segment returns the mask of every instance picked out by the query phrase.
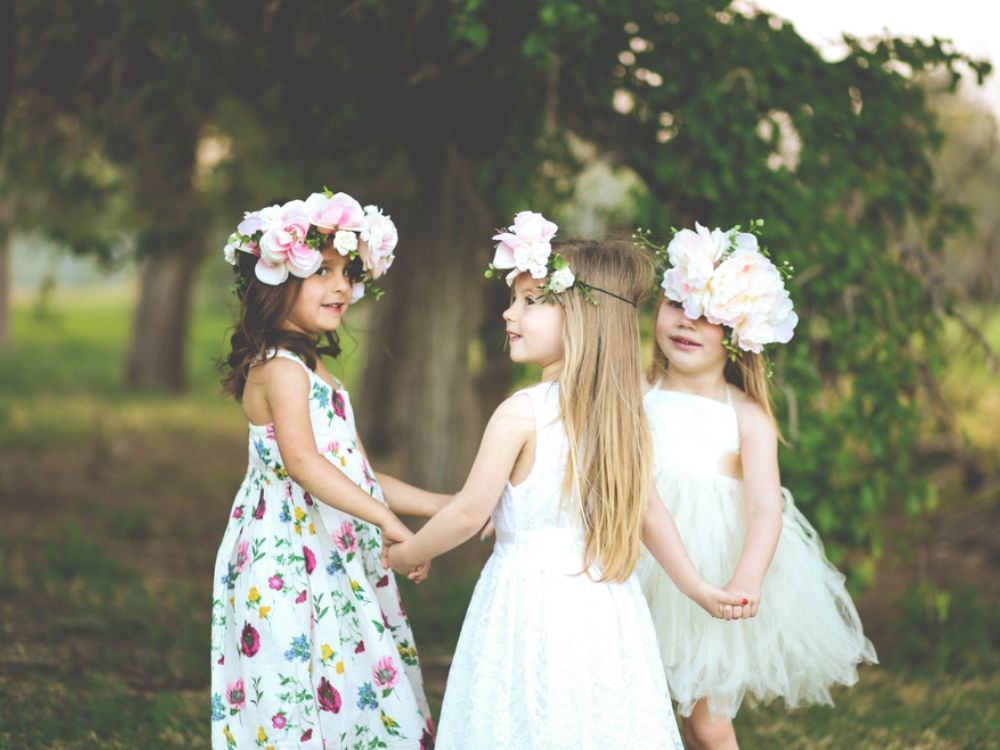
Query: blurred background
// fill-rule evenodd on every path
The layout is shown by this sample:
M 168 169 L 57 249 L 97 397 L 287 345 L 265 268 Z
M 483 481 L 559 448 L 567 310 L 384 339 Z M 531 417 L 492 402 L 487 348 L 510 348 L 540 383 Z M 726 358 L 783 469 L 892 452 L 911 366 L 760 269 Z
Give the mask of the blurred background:
M 246 461 L 245 421 L 237 404 L 219 395 L 219 370 L 235 308 L 222 247 L 244 211 L 328 187 L 386 207 L 402 236 L 382 301 L 364 300 L 347 317 L 344 355 L 330 367 L 349 384 L 374 466 L 435 490 L 456 491 L 471 462 L 486 417 L 507 393 L 536 374 L 510 365 L 502 347 L 506 288 L 482 281 L 494 229 L 528 206 L 557 218 L 561 235 L 601 236 L 646 226 L 657 239 L 696 221 L 723 228 L 761 216 L 771 254 L 797 267 L 790 289 L 802 320 L 793 341 L 775 354 L 775 396 L 784 434 L 782 476 L 852 587 L 883 664 L 862 670 L 860 685 L 836 693 L 838 708 L 744 710 L 736 725 L 745 748 L 999 748 L 1000 450 L 998 445 L 1000 313 L 1000 90 L 990 70 L 1000 53 L 985 10 L 972 0 L 932 3 L 649 0 L 416 0 L 412 3 L 224 0 L 2 0 L 0 15 L 0 748 L 208 748 L 209 614 L 214 556 Z M 427 584 L 403 587 L 436 711 L 466 603 L 490 544 L 473 541 L 438 561 Z M 654 312 L 643 311 L 647 340 Z

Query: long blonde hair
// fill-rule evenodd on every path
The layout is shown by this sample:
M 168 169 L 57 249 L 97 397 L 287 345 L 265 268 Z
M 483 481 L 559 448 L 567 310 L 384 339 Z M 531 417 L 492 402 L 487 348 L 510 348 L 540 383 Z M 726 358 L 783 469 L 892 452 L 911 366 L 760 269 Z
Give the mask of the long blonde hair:
M 777 421 L 775 417 L 767 366 L 763 357 L 756 353 L 740 350 L 735 359 L 727 359 L 724 370 L 724 376 L 727 382 L 739 388 L 749 397 L 762 408 L 777 428 Z M 666 355 L 655 341 L 654 336 L 653 359 L 647 371 L 647 380 L 654 384 L 666 375 L 669 368 L 669 361 Z M 655 315 L 659 316 L 659 307 L 669 302 L 661 293 Z
M 651 439 L 643 408 L 641 386 L 642 367 L 637 308 L 650 288 L 654 271 L 648 255 L 626 242 L 603 242 L 571 240 L 554 243 L 554 247 L 568 262 L 578 280 L 624 298 L 627 302 L 595 289 L 591 300 L 576 286 L 556 296 L 564 311 L 563 337 L 564 363 L 559 378 L 560 410 L 569 445 L 569 457 L 564 492 L 578 502 L 585 535 L 584 571 L 596 563 L 602 573 L 599 580 L 623 581 L 632 573 L 640 552 L 641 529 L 651 478 L 652 462 Z

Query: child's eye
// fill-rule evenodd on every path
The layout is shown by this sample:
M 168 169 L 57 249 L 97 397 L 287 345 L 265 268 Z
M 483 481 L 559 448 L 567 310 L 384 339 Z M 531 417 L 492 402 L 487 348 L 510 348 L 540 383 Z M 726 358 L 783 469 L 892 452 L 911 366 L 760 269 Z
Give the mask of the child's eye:
M 679 309 L 683 307 L 682 303 L 678 301 L 668 299 L 668 304 L 672 307 L 678 309 Z
M 315 273 L 315 275 L 319 276 L 323 276 L 327 275 L 328 271 L 329 270 L 325 267 L 320 267 Z
M 525 299 L 526 301 L 526 305 L 532 305 L 536 304 L 536 299 L 532 297 L 526 295 Z

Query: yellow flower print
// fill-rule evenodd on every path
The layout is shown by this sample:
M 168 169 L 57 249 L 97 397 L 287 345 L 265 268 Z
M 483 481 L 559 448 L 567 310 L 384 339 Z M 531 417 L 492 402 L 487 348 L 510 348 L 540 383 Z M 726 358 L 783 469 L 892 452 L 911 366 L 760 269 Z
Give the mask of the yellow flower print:
M 342 455 L 340 457 L 340 463 L 342 467 L 346 467 L 346 456 Z
M 229 600 L 229 604 L 230 608 L 235 607 L 235 597 L 230 595 Z
M 258 728 L 257 738 L 258 742 L 262 743 L 268 740 L 267 734 L 263 726 Z
M 252 604 L 256 604 L 260 599 L 260 595 L 258 589 L 255 587 L 250 587 L 248 594 L 248 602 Z
M 329 645 L 325 643 L 321 645 L 321 659 L 324 663 L 334 656 L 334 652 Z
M 271 606 L 261 606 L 259 610 L 259 619 L 266 619 L 268 616 L 272 608 Z
M 361 586 L 356 580 L 352 579 L 350 582 L 352 590 L 355 592 L 361 591 L 362 587 Z
M 394 719 L 383 712 L 381 712 L 381 719 L 384 726 L 388 729 L 397 728 L 399 725 Z
M 294 511 L 295 519 L 298 523 L 305 519 L 306 515 L 305 511 L 300 507 L 296 507 Z
M 315 527 L 314 523 L 311 522 L 309 526 L 309 533 L 310 535 L 314 535 L 316 534 Z
M 335 668 L 337 674 L 343 674 L 345 670 L 345 666 L 343 661 L 338 661 Z

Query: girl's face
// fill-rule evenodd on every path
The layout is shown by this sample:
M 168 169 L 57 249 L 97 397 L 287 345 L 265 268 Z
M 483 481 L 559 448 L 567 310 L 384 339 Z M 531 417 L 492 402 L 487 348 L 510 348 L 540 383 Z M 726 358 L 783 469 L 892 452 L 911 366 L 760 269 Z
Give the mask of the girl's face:
M 726 333 L 723 326 L 710 323 L 704 318 L 692 320 L 686 316 L 680 304 L 663 297 L 658 308 L 655 335 L 657 345 L 665 355 L 670 364 L 670 369 L 687 374 L 697 374 L 724 369 L 728 353 L 722 343 Z
M 557 371 L 563 359 L 563 313 L 561 305 L 543 302 L 543 292 L 529 273 L 522 273 L 516 279 L 512 289 L 512 300 L 510 306 L 503 313 L 510 350 L 510 358 L 516 362 L 540 365 L 544 370 Z
M 340 255 L 334 248 L 330 247 L 322 251 L 323 263 L 313 275 L 303 280 L 297 297 L 283 327 L 313 335 L 336 330 L 340 325 L 343 315 L 350 303 L 352 292 L 352 282 L 348 273 L 349 258 Z

